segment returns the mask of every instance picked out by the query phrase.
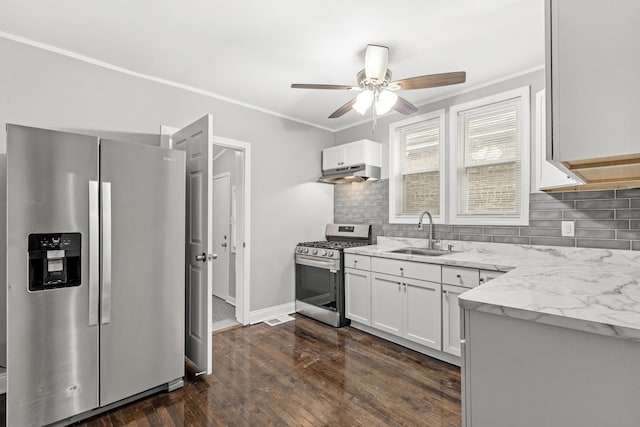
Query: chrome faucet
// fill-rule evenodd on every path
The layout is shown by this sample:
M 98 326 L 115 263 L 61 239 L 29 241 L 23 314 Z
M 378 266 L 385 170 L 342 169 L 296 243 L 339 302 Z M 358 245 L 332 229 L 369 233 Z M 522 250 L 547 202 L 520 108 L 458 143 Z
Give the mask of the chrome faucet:
M 428 249 L 433 249 L 433 219 L 431 214 L 427 211 L 423 211 L 420 215 L 418 223 L 418 230 L 422 230 L 423 228 L 423 219 L 425 215 L 427 215 L 429 219 L 428 241 Z

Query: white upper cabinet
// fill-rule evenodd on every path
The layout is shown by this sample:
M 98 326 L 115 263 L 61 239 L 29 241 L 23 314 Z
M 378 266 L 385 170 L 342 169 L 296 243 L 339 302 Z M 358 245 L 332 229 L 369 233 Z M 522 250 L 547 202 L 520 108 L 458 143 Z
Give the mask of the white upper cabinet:
M 368 140 L 361 140 L 324 149 L 322 155 L 322 170 L 328 170 L 361 164 L 367 164 L 372 166 L 381 167 L 381 144 Z
M 640 67 L 640 1 L 630 0 L 546 0 L 547 48 L 547 118 L 551 118 L 548 131 L 547 144 L 552 148 L 546 155 L 556 161 L 571 161 L 604 157 L 640 154 L 640 79 L 638 71 Z

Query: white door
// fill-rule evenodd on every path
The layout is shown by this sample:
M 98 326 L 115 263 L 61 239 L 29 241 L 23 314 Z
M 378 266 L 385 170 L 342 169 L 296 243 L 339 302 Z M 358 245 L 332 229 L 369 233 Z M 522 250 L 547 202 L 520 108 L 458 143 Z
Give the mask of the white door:
M 459 295 L 470 289 L 466 288 L 444 284 L 442 292 L 442 316 L 443 320 L 442 329 L 443 341 L 442 346 L 442 350 L 456 356 L 461 356 L 460 341 L 460 310 L 458 300 Z
M 407 279 L 403 279 L 404 307 L 404 337 L 412 341 L 437 350 L 441 350 L 441 285 L 437 283 L 419 280 Z
M 213 177 L 213 196 L 215 200 L 212 216 L 213 220 L 212 226 L 213 246 L 218 256 L 213 262 L 213 295 L 227 301 L 229 294 L 229 251 L 230 247 L 229 243 L 230 231 L 230 177 L 229 173 L 224 173 Z
M 215 256 L 212 250 L 212 157 L 210 152 L 212 143 L 212 115 L 207 115 L 177 132 L 172 137 L 174 149 L 186 151 L 186 303 L 185 335 L 186 339 L 186 356 L 197 366 L 200 373 L 212 374 L 212 304 L 211 300 L 212 290 L 212 261 Z
M 346 299 L 345 303 L 346 309 L 346 317 L 352 320 L 366 325 L 371 326 L 371 272 L 347 268 L 345 271 L 345 293 Z
M 376 273 L 371 274 L 371 295 L 372 305 L 371 314 L 373 327 L 398 336 L 402 336 L 403 308 L 403 299 L 401 278 L 394 276 Z

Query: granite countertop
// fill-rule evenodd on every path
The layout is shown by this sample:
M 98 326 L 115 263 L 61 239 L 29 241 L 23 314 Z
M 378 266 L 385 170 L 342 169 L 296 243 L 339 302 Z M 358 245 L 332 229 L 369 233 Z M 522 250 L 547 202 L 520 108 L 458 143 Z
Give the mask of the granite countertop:
M 509 272 L 462 294 L 459 298 L 460 305 L 465 308 L 514 318 L 527 320 L 610 336 L 640 341 L 640 252 L 584 248 L 571 248 L 453 241 L 445 242 L 453 245 L 453 253 L 435 257 L 391 253 L 387 251 L 403 247 L 426 247 L 426 239 L 411 239 L 378 237 L 378 245 L 345 249 L 345 253 L 350 253 L 398 259 L 503 271 Z

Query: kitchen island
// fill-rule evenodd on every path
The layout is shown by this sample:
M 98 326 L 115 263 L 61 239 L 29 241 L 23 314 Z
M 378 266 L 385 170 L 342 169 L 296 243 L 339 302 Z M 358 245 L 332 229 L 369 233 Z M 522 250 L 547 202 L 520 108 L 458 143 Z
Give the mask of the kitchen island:
M 393 253 L 393 247 L 419 245 L 416 241 L 379 238 L 379 245 L 349 251 L 431 263 L 510 271 L 459 296 L 462 315 L 463 422 L 467 427 L 502 426 L 640 426 L 640 409 L 637 404 L 640 393 L 640 253 L 631 251 L 454 242 L 454 253 L 436 257 L 427 257 Z

